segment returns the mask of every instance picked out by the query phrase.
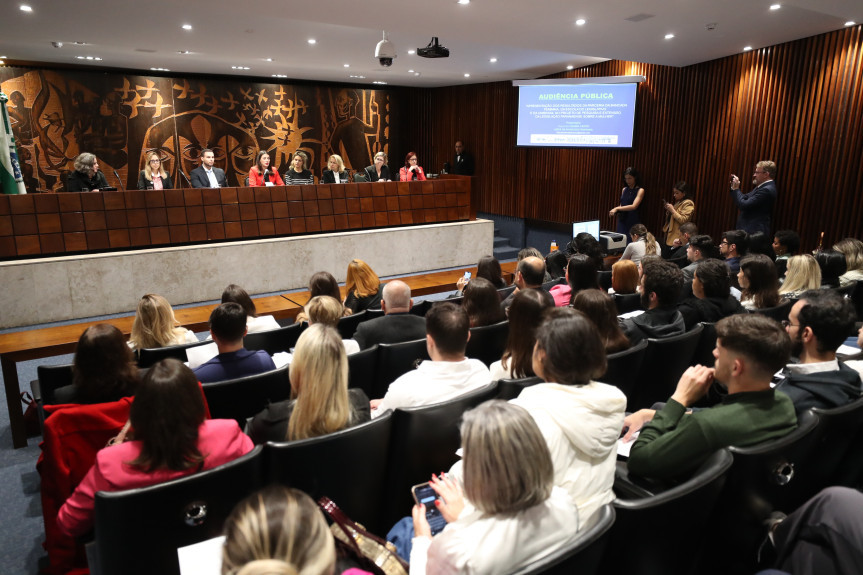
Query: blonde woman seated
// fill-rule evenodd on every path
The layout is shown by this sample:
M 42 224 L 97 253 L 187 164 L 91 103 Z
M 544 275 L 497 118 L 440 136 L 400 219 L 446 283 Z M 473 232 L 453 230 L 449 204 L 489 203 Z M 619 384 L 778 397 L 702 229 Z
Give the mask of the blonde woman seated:
M 788 261 L 786 270 L 785 279 L 779 290 L 779 294 L 787 298 L 796 299 L 804 292 L 811 289 L 820 289 L 822 277 L 820 268 L 815 258 L 811 254 L 793 255 Z
M 308 495 L 299 490 L 278 485 L 271 485 L 254 494 L 237 504 L 225 523 L 225 540 L 222 552 L 221 575 L 285 575 L 290 574 L 313 575 L 332 575 L 336 570 L 336 553 L 334 540 L 321 510 Z
M 464 414 L 461 429 L 463 454 L 464 492 L 456 480 L 447 475 L 433 478 L 432 486 L 443 499 L 439 508 L 448 524 L 442 532 L 432 538 L 423 504 L 413 508 L 414 537 L 410 558 L 410 575 L 429 573 L 476 573 L 491 574 L 506 573 L 547 556 L 571 542 L 578 535 L 579 513 L 564 491 L 554 486 L 554 468 L 549 450 L 537 425 L 525 409 L 499 400 L 491 400 Z
M 348 265 L 346 281 L 346 289 L 347 295 L 344 304 L 354 313 L 368 309 L 381 309 L 381 303 L 383 286 L 378 276 L 367 263 L 359 259 L 354 259 Z
M 321 184 L 333 184 L 348 183 L 348 174 L 345 170 L 344 162 L 340 156 L 335 154 L 330 156 L 327 164 L 328 168 L 322 172 Z
M 150 151 L 147 155 L 147 163 L 144 168 L 139 174 L 139 178 L 137 184 L 139 190 L 157 189 L 157 190 L 173 188 L 171 179 L 165 170 L 161 163 L 160 153 Z
M 311 325 L 320 323 L 335 328 L 342 316 L 344 308 L 340 301 L 330 296 L 316 296 L 309 301 L 304 308 L 304 312 L 308 318 L 308 323 Z M 347 356 L 361 351 L 358 342 L 352 339 L 343 340 L 342 340 Z
M 660 254 L 660 248 L 659 244 L 643 224 L 635 224 L 630 230 L 631 243 L 627 245 L 620 259 L 623 260 L 631 260 L 637 264 L 647 255 L 655 255 Z
M 843 254 L 846 260 L 847 271 L 839 277 L 840 283 L 840 287 L 844 287 L 853 283 L 863 281 L 863 242 L 855 238 L 845 238 L 834 245 L 833 249 Z
M 143 349 L 167 347 L 187 343 L 196 343 L 198 340 L 194 333 L 187 329 L 180 326 L 175 317 L 171 306 L 165 298 L 156 294 L 147 294 L 142 297 L 137 306 L 136 315 L 134 319 L 128 344 L 131 349 Z
M 348 389 L 348 369 L 347 356 L 339 334 L 334 328 L 323 324 L 314 324 L 304 331 L 297 342 L 289 370 L 292 399 L 272 404 L 252 419 L 247 426 L 248 433 L 256 444 L 272 441 L 290 441 L 326 435 L 370 420 L 370 406 L 368 398 L 361 389 Z

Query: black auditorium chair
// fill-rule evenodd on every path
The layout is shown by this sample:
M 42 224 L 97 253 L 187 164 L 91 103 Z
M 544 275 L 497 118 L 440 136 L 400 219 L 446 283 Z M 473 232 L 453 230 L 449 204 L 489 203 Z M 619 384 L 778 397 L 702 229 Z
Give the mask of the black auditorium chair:
M 542 378 L 535 376 L 516 379 L 502 379 L 498 381 L 498 390 L 497 399 L 508 400 L 518 397 L 522 391 L 526 388 L 543 382 Z
M 642 376 L 641 369 L 648 345 L 647 339 L 642 341 L 626 350 L 607 355 L 607 369 L 605 374 L 597 380 L 618 387 L 629 398 Z
M 343 340 L 344 339 L 352 339 L 358 325 L 362 322 L 372 318 L 368 313 L 367 309 L 362 311 L 340 318 L 336 326 Z
M 289 365 L 282 368 L 260 374 L 225 381 L 202 384 L 202 388 L 207 401 L 212 418 L 217 419 L 233 419 L 237 421 L 241 428 L 245 428 L 246 420 L 262 411 L 268 404 L 289 399 L 291 394 L 291 390 L 289 378 Z
M 514 284 L 510 285 L 510 286 L 503 288 L 497 290 L 499 294 L 502 302 L 507 297 L 514 292 L 517 286 Z
M 419 362 L 430 359 L 426 345 L 426 338 L 393 344 L 379 344 L 378 364 L 370 399 L 378 399 L 384 396 L 390 384 L 403 374 L 416 368 Z
M 612 271 L 599 270 L 598 273 L 598 281 L 599 285 L 603 290 L 607 292 L 612 286 Z
M 788 315 L 796 300 L 792 299 L 788 299 L 784 302 L 774 307 L 768 308 L 756 309 L 752 310 L 752 313 L 756 313 L 767 316 L 780 322 L 788 319 Z
M 614 484 L 616 520 L 612 528 L 600 571 L 605 574 L 636 573 L 643 575 L 685 575 L 690 574 L 701 549 L 715 545 L 718 541 L 709 541 L 703 534 L 718 500 L 733 462 L 733 457 L 727 449 L 720 449 L 704 462 L 688 479 L 670 487 L 647 483 L 640 478 L 630 477 L 623 462 L 618 462 Z M 674 551 L 670 552 L 667 543 L 674 540 Z
M 701 336 L 693 356 L 692 365 L 700 364 L 709 367 L 713 367 L 715 360 L 713 352 L 716 346 L 716 342 L 717 338 L 716 333 L 715 323 L 705 322 L 700 322 L 703 328 Z
M 465 353 L 466 357 L 478 359 L 489 366 L 496 361 L 500 360 L 507 343 L 509 329 L 509 325 L 507 320 L 498 323 L 486 326 L 470 328 L 470 339 L 468 340 Z
M 673 393 L 680 377 L 691 364 L 704 327 L 699 323 L 692 330 L 680 335 L 663 338 L 649 338 L 641 370 L 632 394 L 628 396 L 627 411 L 635 411 L 642 408 L 648 408 L 655 402 L 667 400 Z
M 289 352 L 296 344 L 300 336 L 307 326 L 307 323 L 295 323 L 295 324 L 277 329 L 247 334 L 243 339 L 244 347 L 249 350 L 264 350 L 270 355 L 281 352 Z
M 413 315 L 424 317 L 429 309 L 430 309 L 433 302 L 430 300 L 422 300 L 414 303 L 409 312 Z
M 174 358 L 184 362 L 188 361 L 186 350 L 189 348 L 208 344 L 213 342 L 207 341 L 201 341 L 192 343 L 156 348 L 147 348 L 138 350 L 137 353 L 138 358 L 137 363 L 140 368 L 147 368 L 164 359 L 169 358 Z
M 857 321 L 863 321 L 863 281 L 856 281 L 854 290 L 851 295 L 851 298 L 856 310 L 857 316 Z
M 613 299 L 619 315 L 642 309 L 641 299 L 641 295 L 637 293 L 633 294 L 620 294 L 614 293 Z
M 566 278 L 558 278 L 543 283 L 541 287 L 547 291 L 553 287 L 557 285 L 566 285 Z
M 374 383 L 377 371 L 379 348 L 377 344 L 369 348 L 353 354 L 348 355 L 349 378 L 348 383 L 349 388 L 361 388 L 368 397 L 373 397 L 374 389 Z
M 353 176 L 353 182 L 356 183 L 363 183 L 368 181 L 367 176 L 363 173 L 359 172 L 355 172 Z
M 461 447 L 460 422 L 464 412 L 496 396 L 498 391 L 496 381 L 482 388 L 445 402 L 419 407 L 396 409 L 393 415 L 393 427 L 385 491 L 388 495 L 385 505 L 387 509 L 383 524 L 392 525 L 403 516 L 410 515 L 412 504 L 411 486 L 428 481 L 432 474 L 447 471 L 459 459 L 455 452 Z
M 264 452 L 266 481 L 270 483 L 278 483 L 300 489 L 316 500 L 322 496 L 330 497 L 351 519 L 362 524 L 373 533 L 386 533 L 391 526 L 381 522 L 385 496 L 384 487 L 392 423 L 392 413 L 388 412 L 369 422 L 324 436 L 296 441 L 267 444 Z
M 368 309 L 364 310 L 366 315 L 366 319 L 370 320 L 385 316 L 383 309 Z
M 615 521 L 615 510 L 611 504 L 605 504 L 595 514 L 581 525 L 578 534 L 572 543 L 546 557 L 529 564 L 511 573 L 510 575 L 570 575 L 574 573 L 581 575 L 594 575 L 599 573 L 600 562 L 607 548 L 610 530 Z
M 857 488 L 863 483 L 863 450 L 860 445 L 863 440 L 863 397 L 849 404 L 831 409 L 812 408 L 812 411 L 819 417 L 818 436 L 818 447 L 815 451 L 812 467 L 816 475 L 817 486 L 825 487 L 833 485 L 840 485 Z
M 39 365 L 37 368 L 37 379 L 31 382 L 32 395 L 37 402 L 42 405 L 52 405 L 56 403 L 54 396 L 55 390 L 68 385 L 71 385 L 73 380 L 72 364 L 65 365 Z
M 838 293 L 842 296 L 851 299 L 856 288 L 856 283 L 858 282 L 854 282 L 842 287 L 830 288 L 834 291 Z
M 248 454 L 219 467 L 153 486 L 117 492 L 98 492 L 95 498 L 95 541 L 87 546 L 91 573 L 135 575 L 179 575 L 178 548 L 201 542 L 221 535 L 224 521 L 238 502 L 262 487 L 262 446 L 258 446 Z

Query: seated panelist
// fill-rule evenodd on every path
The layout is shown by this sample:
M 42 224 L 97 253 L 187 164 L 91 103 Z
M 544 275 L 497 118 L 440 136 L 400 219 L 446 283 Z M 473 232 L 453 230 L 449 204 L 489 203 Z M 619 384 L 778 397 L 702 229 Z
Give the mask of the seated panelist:
M 284 178 L 285 185 L 315 185 L 313 173 L 308 168 L 308 156 L 305 152 L 297 151 L 293 156 L 291 165 L 285 173 Z
M 422 167 L 418 165 L 417 155 L 413 152 L 409 152 L 406 157 L 405 162 L 405 166 L 400 169 L 399 177 L 400 181 L 423 181 L 427 179 L 425 175 Z
M 375 154 L 373 165 L 366 167 L 364 171 L 368 182 L 385 181 L 391 181 L 391 177 L 390 170 L 387 165 L 388 157 L 383 151 L 380 151 Z
M 269 154 L 265 151 L 259 151 L 256 160 L 256 165 L 250 169 L 249 178 L 249 186 L 284 185 L 283 181 L 277 170 L 272 169 L 270 165 L 271 160 Z
M 99 169 L 99 165 L 96 156 L 91 153 L 84 152 L 78 155 L 74 161 L 74 171 L 70 172 L 68 178 L 66 191 L 71 192 L 84 192 L 93 191 L 110 187 L 104 175 Z
M 139 190 L 155 189 L 157 190 L 173 188 L 172 182 L 161 163 L 160 154 L 154 151 L 147 154 L 147 163 L 142 171 L 140 171 L 137 185 Z
M 328 161 L 328 169 L 323 171 L 321 181 L 322 184 L 331 184 L 348 183 L 348 174 L 345 170 L 344 162 L 339 155 L 331 155 Z
M 214 188 L 227 187 L 228 185 L 224 170 L 214 167 L 215 157 L 212 149 L 204 148 L 200 152 L 201 165 L 190 172 L 190 183 L 195 188 Z

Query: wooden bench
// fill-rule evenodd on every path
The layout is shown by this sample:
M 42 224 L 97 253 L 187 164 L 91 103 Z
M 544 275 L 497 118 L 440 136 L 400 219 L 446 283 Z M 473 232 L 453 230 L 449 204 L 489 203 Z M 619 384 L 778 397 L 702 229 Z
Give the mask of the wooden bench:
M 83 322 L 73 324 L 0 334 L 0 360 L 14 448 L 27 447 L 27 441 L 21 401 L 17 366 L 19 362 L 65 354 L 74 353 L 78 340 L 85 329 L 99 323 L 107 323 L 116 326 L 128 337 L 135 315 L 116 318 Z M 398 278 L 410 285 L 413 296 L 427 295 L 455 289 L 457 280 L 467 271 L 477 272 L 475 267 Z M 308 291 L 253 299 L 260 315 L 273 315 L 277 320 L 294 319 L 309 299 Z M 207 331 L 209 315 L 218 304 L 210 304 L 194 307 L 175 309 L 175 317 L 181 325 L 195 332 Z M 502 264 L 505 273 L 515 270 L 515 262 Z

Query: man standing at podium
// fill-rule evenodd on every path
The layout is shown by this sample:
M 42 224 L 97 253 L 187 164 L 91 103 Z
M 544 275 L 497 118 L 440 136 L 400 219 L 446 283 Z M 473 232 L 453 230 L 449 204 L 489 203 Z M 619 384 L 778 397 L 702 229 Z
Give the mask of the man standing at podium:
M 201 166 L 191 171 L 190 176 L 192 186 L 196 188 L 212 188 L 227 187 L 227 182 L 225 173 L 222 169 L 213 167 L 214 163 L 214 152 L 210 149 L 205 148 L 201 152 Z
M 474 174 L 474 161 L 473 157 L 470 153 L 465 151 L 463 143 L 460 140 L 455 142 L 455 156 L 451 171 L 451 174 L 471 176 Z

